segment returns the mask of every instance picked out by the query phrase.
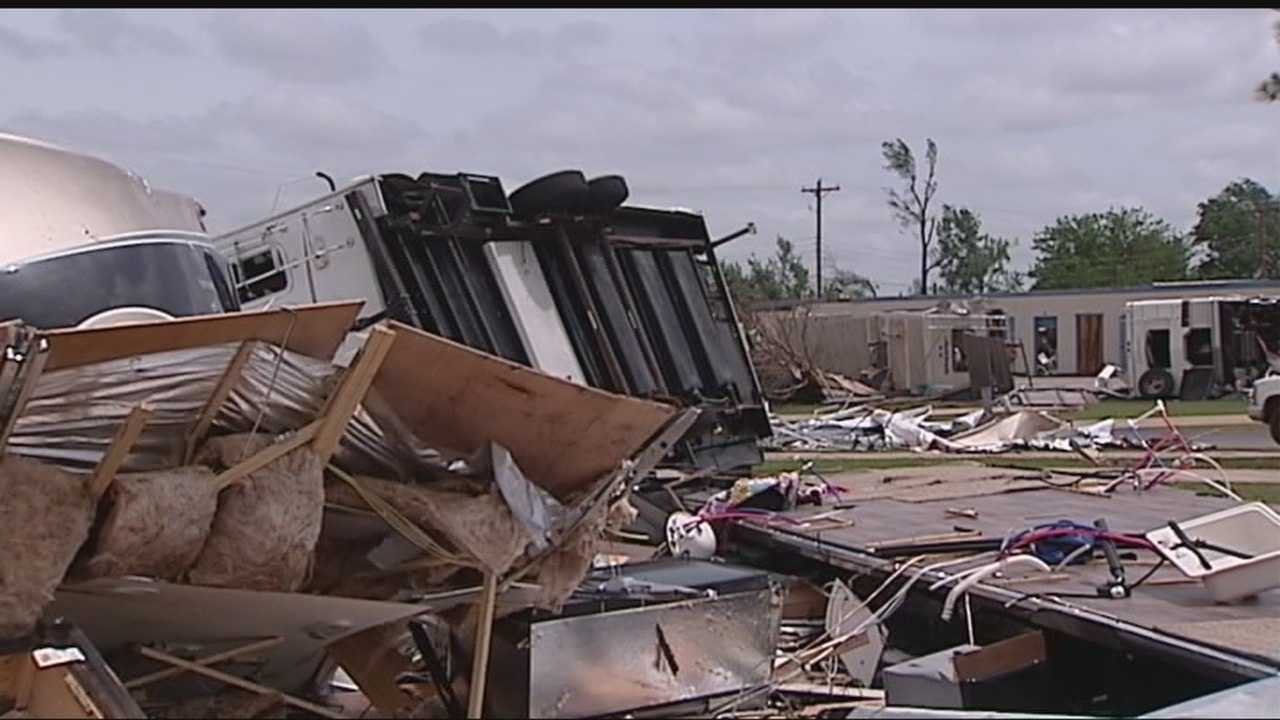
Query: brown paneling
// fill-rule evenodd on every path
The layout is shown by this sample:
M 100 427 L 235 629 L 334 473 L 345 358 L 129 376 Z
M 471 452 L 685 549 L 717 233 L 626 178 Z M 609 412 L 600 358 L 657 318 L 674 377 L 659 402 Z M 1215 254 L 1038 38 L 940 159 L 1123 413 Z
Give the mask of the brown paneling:
M 673 406 L 617 395 L 572 383 L 395 322 L 396 338 L 374 381 L 376 392 L 420 440 L 439 450 L 471 455 L 492 440 L 508 448 L 526 476 L 560 497 L 585 487 L 641 448 L 677 412 Z
M 1083 375 L 1093 375 L 1101 371 L 1104 364 L 1103 353 L 1103 316 L 1099 314 L 1076 314 L 1076 374 Z
M 184 318 L 168 321 L 131 324 L 99 328 L 54 330 L 43 333 L 50 341 L 50 354 L 45 372 L 144 354 L 178 350 L 248 340 L 259 340 L 285 346 L 290 350 L 321 359 L 330 359 L 352 327 L 363 301 L 308 305 L 278 310 L 245 312 Z

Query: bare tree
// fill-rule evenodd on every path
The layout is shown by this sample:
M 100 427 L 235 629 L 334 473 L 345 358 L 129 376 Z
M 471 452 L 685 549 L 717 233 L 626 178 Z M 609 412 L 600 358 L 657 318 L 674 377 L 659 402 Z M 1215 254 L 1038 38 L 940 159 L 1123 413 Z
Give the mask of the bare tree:
M 882 152 L 886 163 L 885 169 L 891 171 L 905 182 L 905 193 L 889 188 L 885 188 L 888 195 L 888 204 L 894 216 L 904 228 L 914 228 L 918 233 L 921 251 L 920 266 L 920 293 L 928 295 L 928 272 L 940 264 L 937 258 L 930 259 L 930 249 L 933 242 L 938 218 L 930 213 L 930 207 L 937 189 L 935 177 L 937 158 L 937 146 L 931 138 L 927 140 L 926 160 L 927 174 L 922 182 L 919 176 L 916 160 L 910 148 L 902 139 L 882 142 Z

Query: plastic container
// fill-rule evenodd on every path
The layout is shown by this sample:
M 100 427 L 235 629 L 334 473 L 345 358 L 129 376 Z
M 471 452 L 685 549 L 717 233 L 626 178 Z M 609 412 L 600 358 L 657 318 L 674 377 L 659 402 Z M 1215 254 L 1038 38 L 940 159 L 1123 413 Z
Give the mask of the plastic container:
M 1254 502 L 1227 509 L 1182 522 L 1178 525 L 1188 537 L 1251 555 L 1248 560 L 1202 547 L 1200 551 L 1211 567 L 1206 569 L 1191 549 L 1183 547 L 1174 548 L 1181 542 L 1171 528 L 1165 527 L 1146 533 L 1147 539 L 1153 543 L 1161 554 L 1187 576 L 1200 579 L 1216 602 L 1229 602 L 1280 586 L 1280 515 L 1262 503 Z

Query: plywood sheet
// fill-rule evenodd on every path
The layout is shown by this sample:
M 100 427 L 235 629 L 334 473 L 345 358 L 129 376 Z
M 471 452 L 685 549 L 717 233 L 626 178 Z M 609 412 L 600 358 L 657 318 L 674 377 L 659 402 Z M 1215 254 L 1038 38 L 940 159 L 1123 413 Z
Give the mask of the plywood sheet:
M 560 497 L 585 487 L 644 446 L 645 442 L 678 412 L 674 406 L 616 395 L 562 380 L 395 322 L 388 324 L 398 335 L 376 378 L 374 388 L 409 429 L 423 442 L 440 450 L 470 455 L 492 440 L 507 448 L 530 479 Z
M 48 331 L 42 334 L 50 341 L 50 355 L 45 368 L 45 372 L 144 354 L 187 349 L 248 340 L 262 340 L 313 357 L 329 360 L 352 326 L 363 302 L 355 301 L 309 305 L 277 310 L 245 312 L 183 318 L 175 320 L 86 329 L 68 329 Z
M 287 691 L 306 680 L 325 645 L 371 627 L 414 616 L 428 609 L 421 605 L 292 593 L 262 592 L 172 584 L 137 578 L 106 578 L 62 587 L 46 614 L 65 617 L 78 625 L 102 653 L 111 653 L 132 643 L 173 642 L 214 645 L 220 643 L 244 644 L 247 639 L 281 636 L 284 642 L 272 650 L 258 678 L 261 682 Z
M 1174 623 L 1164 624 L 1159 628 L 1188 639 L 1219 647 L 1237 650 L 1275 661 L 1280 661 L 1280 618 L 1273 617 Z

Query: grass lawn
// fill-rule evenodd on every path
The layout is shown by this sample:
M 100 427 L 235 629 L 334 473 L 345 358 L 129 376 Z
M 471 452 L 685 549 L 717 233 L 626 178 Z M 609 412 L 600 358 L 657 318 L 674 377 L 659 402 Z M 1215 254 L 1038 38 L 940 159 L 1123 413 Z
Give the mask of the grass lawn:
M 1015 455 L 993 456 L 974 456 L 966 458 L 946 457 L 933 457 L 905 458 L 899 457 L 881 458 L 869 452 L 866 457 L 819 459 L 814 460 L 814 469 L 820 473 L 831 474 L 842 472 L 875 470 L 952 464 L 965 461 L 975 461 L 992 467 L 1013 466 L 1029 469 L 1068 468 L 1086 468 L 1095 467 L 1078 457 L 1064 453 L 1061 457 L 1047 458 L 1020 458 Z M 1270 457 L 1235 457 L 1223 458 L 1219 462 L 1226 469 L 1280 469 L 1280 456 Z M 752 474 L 762 477 L 799 469 L 805 461 L 779 460 L 770 460 L 756 466 Z M 1242 483 L 1237 487 L 1247 487 Z
M 1246 410 L 1246 401 L 1242 398 L 1222 398 L 1224 399 L 1185 402 L 1178 400 L 1167 401 L 1166 405 L 1171 417 L 1180 417 L 1214 415 L 1243 415 Z M 1092 406 L 1087 407 L 1075 414 L 1074 418 L 1080 420 L 1135 417 L 1151 409 L 1154 403 L 1147 400 L 1105 400 Z
M 1244 415 L 1247 405 L 1243 398 L 1224 398 L 1215 400 L 1197 401 L 1186 401 L 1177 400 L 1165 401 L 1172 417 L 1180 417 L 1214 415 Z M 1119 400 L 1109 399 L 1082 409 L 1070 417 L 1079 420 L 1099 420 L 1113 417 L 1118 418 L 1135 417 L 1153 408 L 1153 402 L 1146 400 Z M 818 404 L 798 403 L 780 403 L 771 406 L 773 413 L 784 415 L 810 415 L 824 406 Z M 938 408 L 935 404 L 936 414 L 949 414 L 942 408 Z M 828 405 L 828 410 L 835 409 L 837 405 Z M 972 405 L 977 408 L 978 403 Z M 1063 414 L 1065 418 L 1070 414 Z
M 1260 501 L 1272 505 L 1280 505 L 1280 483 L 1235 483 L 1232 488 L 1234 492 L 1247 502 Z M 1199 483 L 1174 483 L 1175 487 L 1195 492 L 1199 495 L 1214 496 L 1221 496 L 1215 490 Z
M 890 458 L 878 459 L 871 457 L 866 459 L 835 459 L 815 461 L 815 468 L 819 473 L 828 474 L 850 471 L 888 469 L 926 465 L 941 465 L 951 463 L 955 460 L 924 458 Z M 1234 483 L 1233 490 L 1246 502 L 1258 501 L 1280 507 L 1280 483 Z M 1084 468 L 1088 466 L 1071 458 L 1065 457 L 1060 459 L 1034 458 L 1019 461 L 1015 458 L 1008 458 L 1004 461 L 992 460 L 986 464 L 1008 464 L 1029 468 Z M 1280 457 L 1274 458 L 1228 458 L 1221 461 L 1224 468 L 1237 468 L 1280 469 Z M 766 476 L 797 469 L 802 463 L 787 461 L 770 461 L 755 467 L 755 476 Z M 1217 492 L 1203 484 L 1194 482 L 1179 482 L 1172 485 L 1177 488 L 1205 496 L 1219 496 Z

